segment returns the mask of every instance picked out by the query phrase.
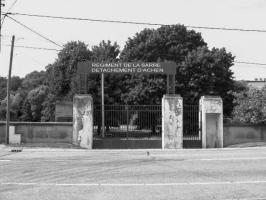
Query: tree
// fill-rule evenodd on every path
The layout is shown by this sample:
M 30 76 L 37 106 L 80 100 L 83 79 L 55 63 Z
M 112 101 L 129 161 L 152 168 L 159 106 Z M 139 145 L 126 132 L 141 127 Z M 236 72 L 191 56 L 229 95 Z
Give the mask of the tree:
M 118 44 L 115 42 L 112 44 L 110 40 L 106 41 L 102 41 L 96 46 L 92 46 L 92 61 L 103 62 L 113 62 L 118 61 L 118 56 L 120 52 Z M 105 104 L 116 104 L 121 102 L 121 91 L 123 84 L 121 84 L 121 80 L 122 76 L 120 75 L 105 74 L 104 79 L 104 83 L 105 89 L 104 94 Z M 98 128 L 97 132 L 100 133 L 101 125 L 101 118 L 99 114 L 100 109 L 97 105 L 101 105 L 101 90 L 100 75 L 90 75 L 88 82 L 88 93 L 93 95 L 94 100 L 94 104 L 99 110 L 95 116 L 95 124 L 97 124 Z M 112 120 L 115 120 L 115 116 L 110 116 L 108 111 L 105 115 L 105 123 L 108 131 Z
M 14 93 L 21 87 L 21 84 L 22 82 L 24 80 L 19 77 L 17 76 L 12 76 L 11 79 L 10 90 L 13 94 Z M 4 100 L 2 99 L 6 98 L 7 93 L 6 88 L 7 90 L 7 78 L 3 77 L 0 76 L 0 100 Z
M 143 61 L 147 62 L 168 61 L 173 61 L 176 63 L 182 63 L 189 52 L 199 47 L 206 46 L 206 44 L 200 34 L 192 30 L 191 31 L 187 30 L 185 26 L 179 25 L 173 25 L 171 26 L 162 26 L 157 29 L 145 29 L 139 33 L 136 34 L 133 38 L 129 38 L 121 54 L 120 58 L 124 61 Z M 134 76 L 127 80 L 127 89 L 126 93 L 122 95 L 124 102 L 135 104 L 153 104 L 161 101 L 162 95 L 166 93 L 166 76 L 161 75 L 151 76 L 137 75 L 139 76 Z
M 266 124 L 266 104 L 265 106 L 266 98 L 266 87 L 265 85 L 262 89 L 250 88 L 247 90 L 242 91 L 238 93 L 234 93 L 235 99 L 234 103 L 236 104 L 233 111 L 233 121 L 243 123 L 262 124 Z
M 45 71 L 39 71 L 41 72 L 35 71 L 32 72 L 26 75 L 21 84 L 21 86 L 23 89 L 24 90 L 30 91 L 31 90 L 42 85 L 47 85 L 47 75 Z
M 79 78 L 77 75 L 77 66 L 78 62 L 86 60 L 99 61 L 116 61 L 118 56 L 120 52 L 117 43 L 113 43 L 113 44 L 109 41 L 101 41 L 99 45 L 93 46 L 91 50 L 88 49 L 86 45 L 82 42 L 78 41 L 79 42 L 70 42 L 65 45 L 63 49 L 59 52 L 58 57 L 54 63 L 46 67 L 47 78 L 47 82 L 49 86 L 49 94 L 46 99 L 44 103 L 45 107 L 44 107 L 42 120 L 47 121 L 54 120 L 55 104 L 56 100 L 57 101 L 63 100 L 72 101 L 73 95 L 79 92 L 77 83 Z M 115 84 L 108 84 L 112 82 L 115 83 L 118 78 L 111 75 L 106 75 L 105 79 L 106 89 L 106 98 L 110 103 L 115 102 L 120 99 L 120 93 L 115 88 Z M 89 75 L 87 85 L 87 93 L 92 94 L 95 100 L 95 104 L 100 104 L 100 79 L 99 75 Z
M 234 88 L 233 74 L 230 68 L 233 64 L 234 57 L 223 48 L 221 49 L 214 48 L 209 50 L 201 35 L 192 30 L 187 30 L 183 25 L 174 25 L 170 26 L 162 26 L 157 29 L 145 29 L 127 41 L 125 47 L 121 53 L 121 59 L 125 61 L 143 61 L 148 62 L 167 61 L 171 61 L 175 62 L 177 66 L 176 77 L 176 92 L 184 97 L 184 102 L 192 104 L 197 104 L 201 95 L 209 94 L 212 89 L 209 85 L 213 85 L 213 90 L 219 95 L 223 97 L 225 104 L 225 113 L 230 115 L 232 108 L 233 95 L 230 93 Z M 138 76 L 134 76 L 126 82 L 128 85 L 126 94 L 121 94 L 125 102 L 129 102 L 135 104 L 143 104 L 160 102 L 162 95 L 166 93 L 166 89 L 165 76 L 160 75 L 154 76 L 147 76 L 142 75 Z
M 227 53 L 224 48 L 220 49 L 214 48 L 210 50 L 206 47 L 200 47 L 198 48 L 188 53 L 188 54 L 184 61 L 179 65 L 177 70 L 176 85 L 176 89 L 184 98 L 188 103 L 194 104 L 198 102 L 200 96 L 207 95 L 213 92 L 214 95 L 218 95 L 222 97 L 224 104 L 224 112 L 226 115 L 230 115 L 233 108 L 233 97 L 232 92 L 235 88 L 235 84 L 233 78 L 233 73 L 230 68 L 233 64 L 234 58 L 231 53 Z
M 120 52 L 118 44 L 115 42 L 112 44 L 108 39 L 107 43 L 106 41 L 101 41 L 98 46 L 93 46 L 92 49 L 92 59 L 93 61 L 102 62 L 114 62 L 118 61 L 118 57 Z M 105 79 L 104 77 L 105 85 L 105 103 L 108 104 L 115 104 L 121 102 L 121 94 L 123 83 L 121 83 L 122 76 L 120 75 L 105 74 Z M 100 77 L 99 75 L 89 76 L 88 93 L 93 94 L 95 101 L 96 104 L 100 104 L 100 99 L 101 94 L 100 85 Z M 94 90 L 97 89 L 96 91 Z
M 20 90 L 19 90 L 15 93 L 10 95 L 10 120 L 14 121 L 18 121 L 22 114 L 21 110 L 22 104 L 23 106 L 23 101 L 25 97 L 25 94 Z M 7 98 L 6 98 L 0 102 L 0 120 L 6 120 L 6 114 L 7 102 Z
M 43 109 L 41 113 L 42 115 L 41 121 L 45 121 L 43 122 L 50 121 L 55 121 L 55 112 L 56 96 L 52 93 L 48 92 L 48 94 L 46 98 L 45 99 L 45 100 L 42 105 L 43 105 Z
M 73 87 L 76 75 L 78 61 L 90 60 L 91 56 L 91 52 L 87 47 L 87 45 L 80 41 L 76 42 L 72 41 L 65 44 L 62 50 L 58 53 L 58 57 L 52 65 L 47 65 L 46 70 L 48 75 L 48 79 L 49 85 L 51 92 L 55 94 L 57 100 L 61 100 L 63 99 L 68 100 L 72 100 L 73 96 L 77 91 L 73 91 Z
M 6 120 L 6 118 L 7 98 L 3 99 L 0 103 L 0 120 Z M 12 108 L 11 107 L 10 105 L 10 120 L 13 120 L 14 119 L 16 114 L 14 113 Z M 13 103 L 15 96 L 11 94 L 10 96 L 10 100 L 11 104 Z
M 112 44 L 111 40 L 105 41 L 104 40 L 100 42 L 99 45 L 93 46 L 92 49 L 91 54 L 92 52 L 92 58 L 90 58 L 94 61 L 101 62 L 114 62 L 118 60 L 118 56 L 120 52 L 119 47 L 119 45 L 115 42 Z
M 129 38 L 121 54 L 120 58 L 125 61 L 135 61 L 156 62 L 159 60 L 170 60 L 179 63 L 184 60 L 184 59 L 189 52 L 198 47 L 207 46 L 202 37 L 200 33 L 197 33 L 193 30 L 187 30 L 185 26 L 181 25 L 166 25 L 161 27 L 157 29 L 145 29 L 139 33 L 136 34 L 133 38 Z
M 24 113 L 23 118 L 27 120 L 35 121 L 41 121 L 42 116 L 42 112 L 44 104 L 45 99 L 48 93 L 48 87 L 43 85 L 40 86 L 34 89 L 29 92 L 26 99 L 24 103 Z
M 24 80 L 17 76 L 13 76 L 11 77 L 10 92 L 10 120 L 15 121 L 17 121 L 19 118 L 21 114 L 21 112 L 20 108 L 22 104 L 23 100 L 23 94 L 21 91 L 21 83 Z M 5 120 L 6 118 L 7 97 L 7 78 L 3 77 L 0 77 L 0 120 Z
M 79 61 L 88 60 L 91 58 L 91 51 L 87 47 L 85 43 L 78 41 L 71 41 L 64 45 L 62 49 L 58 54 L 58 56 L 54 63 L 47 66 L 46 69 L 46 81 L 49 89 L 48 94 L 43 103 L 44 107 L 42 111 L 42 121 L 54 121 L 55 117 L 55 105 L 56 101 L 64 100 L 68 101 L 72 101 L 73 95 L 78 92 L 76 85 L 76 78 L 77 65 Z

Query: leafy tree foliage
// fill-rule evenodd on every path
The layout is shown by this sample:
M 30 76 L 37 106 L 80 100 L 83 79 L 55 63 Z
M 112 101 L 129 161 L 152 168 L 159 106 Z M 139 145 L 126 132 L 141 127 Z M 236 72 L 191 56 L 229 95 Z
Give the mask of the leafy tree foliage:
M 88 50 L 87 45 L 82 42 L 78 41 L 79 42 L 70 42 L 65 45 L 64 45 L 63 49 L 59 52 L 58 57 L 55 62 L 51 65 L 47 66 L 48 80 L 51 91 L 56 97 L 58 99 L 72 100 L 73 94 L 77 91 L 73 91 L 71 87 L 74 83 L 73 84 L 77 69 L 77 64 L 79 61 L 86 60 L 90 60 L 91 58 L 91 53 L 89 49 Z
M 26 75 L 22 82 L 21 87 L 25 90 L 29 91 L 35 88 L 40 86 L 41 85 L 47 85 L 47 75 L 45 71 L 39 71 L 41 72 L 35 71 L 32 72 Z
M 199 33 L 187 30 L 183 25 L 174 25 L 172 26 L 162 26 L 157 29 L 145 29 L 139 33 L 136 34 L 133 38 L 129 38 L 120 56 L 123 61 L 143 61 L 147 62 L 168 61 L 173 61 L 180 64 L 185 58 L 189 52 L 199 47 L 206 46 L 206 44 Z M 140 76 L 134 76 L 126 81 L 127 91 L 122 97 L 124 102 L 132 104 L 149 104 L 160 103 L 162 97 L 166 92 L 166 76 L 159 75 L 157 76 L 152 75 L 150 76 L 138 75 Z
M 65 44 L 62 50 L 58 54 L 58 56 L 54 63 L 47 66 L 46 69 L 46 80 L 48 87 L 48 94 L 43 103 L 44 107 L 42 111 L 42 121 L 53 121 L 55 118 L 54 114 L 55 114 L 55 101 L 65 100 L 72 101 L 73 95 L 78 92 L 75 82 L 76 82 L 76 78 L 77 64 L 79 61 L 91 59 L 91 51 L 87 47 L 85 43 L 78 41 L 72 41 Z
M 13 93 L 17 91 L 21 86 L 22 81 L 24 80 L 17 76 L 12 76 L 11 79 L 10 91 Z M 3 77 L 0 76 L 0 100 L 4 100 L 2 99 L 6 98 L 7 92 L 6 90 L 7 86 L 7 78 Z
M 109 40 L 107 41 L 101 41 L 98 46 L 93 46 L 92 49 L 92 59 L 93 61 L 102 62 L 102 61 L 109 62 L 114 62 L 118 61 L 118 57 L 120 52 L 118 44 L 115 42 L 112 44 Z M 117 75 L 105 74 L 105 98 L 106 104 L 113 104 L 121 102 L 121 98 L 120 98 L 123 85 L 123 84 L 120 83 L 122 76 Z M 101 89 L 100 84 L 101 86 L 100 79 L 100 75 L 90 75 L 88 81 L 88 93 L 92 94 L 94 96 L 95 104 L 100 104 Z
M 29 92 L 26 99 L 24 103 L 24 113 L 23 117 L 28 120 L 33 121 L 41 121 L 42 116 L 42 112 L 44 104 L 45 99 L 48 93 L 48 87 L 43 85 L 40 86 L 34 89 Z
M 136 34 L 133 38 L 129 38 L 124 49 L 121 53 L 121 59 L 125 61 L 144 61 L 148 62 L 165 61 L 174 61 L 178 67 L 176 73 L 176 93 L 181 94 L 184 98 L 185 102 L 194 104 L 198 103 L 199 96 L 209 94 L 212 89 L 217 95 L 223 96 L 225 113 L 230 115 L 232 108 L 233 95 L 230 93 L 234 88 L 233 74 L 230 68 L 233 64 L 234 57 L 224 49 L 219 49 L 215 48 L 209 50 L 201 35 L 192 30 L 190 31 L 181 25 L 173 25 L 171 26 L 162 26 L 157 29 L 146 29 Z M 158 76 L 154 79 L 141 76 L 137 76 L 136 79 L 131 79 L 127 81 L 127 85 L 132 85 L 133 87 L 128 88 L 128 93 L 122 94 L 125 102 L 129 102 L 135 104 L 144 103 L 152 103 L 160 102 L 162 95 L 166 93 L 165 80 L 162 76 Z M 213 84 L 213 88 L 209 86 Z
M 11 93 L 10 98 L 10 119 L 13 121 L 17 121 L 21 114 L 21 110 L 20 110 L 22 102 L 23 102 L 23 96 L 20 89 L 23 79 L 17 76 L 13 76 L 12 78 L 11 76 L 11 82 L 10 89 Z M 7 97 L 6 99 L 7 91 L 6 89 L 7 85 L 7 78 L 4 77 L 0 77 L 0 120 L 5 120 L 6 118 L 6 113 Z
M 129 38 L 121 54 L 121 59 L 125 61 L 139 61 L 152 62 L 168 60 L 174 61 L 177 63 L 183 61 L 187 54 L 194 49 L 198 48 L 196 47 L 207 46 L 200 34 L 192 30 L 191 31 L 187 30 L 185 26 L 181 25 L 168 25 L 166 26 L 162 26 L 157 29 L 145 29 L 139 33 L 136 34 L 133 38 Z
M 261 123 L 266 124 L 266 104 L 265 106 L 266 98 L 266 86 L 261 89 L 251 88 L 238 93 L 234 93 L 235 99 L 234 103 L 236 104 L 233 111 L 233 119 L 235 122 L 246 123 L 259 124 Z
M 225 114 L 230 115 L 233 108 L 232 106 L 233 98 L 232 92 L 235 88 L 235 84 L 233 80 L 233 73 L 230 68 L 233 64 L 234 58 L 231 53 L 227 53 L 224 48 L 220 49 L 214 48 L 210 50 L 206 47 L 200 47 L 188 53 L 187 57 L 185 59 L 178 67 L 177 71 L 176 84 L 176 88 L 177 92 L 181 94 L 188 103 L 195 103 L 199 100 L 199 96 L 211 94 L 213 92 L 214 95 L 218 95 L 222 97 L 224 104 L 224 110 Z

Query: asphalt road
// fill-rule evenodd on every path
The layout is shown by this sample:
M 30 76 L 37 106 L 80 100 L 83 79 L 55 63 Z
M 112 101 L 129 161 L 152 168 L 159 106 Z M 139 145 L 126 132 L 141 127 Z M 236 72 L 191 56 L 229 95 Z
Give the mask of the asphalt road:
M 203 150 L 183 150 L 171 151 L 149 150 L 149 155 L 146 150 L 119 151 L 113 150 L 96 151 L 74 150 L 42 149 L 25 149 L 19 153 L 11 153 L 4 148 L 0 149 L 0 200 L 62 200 L 77 200 L 81 199 L 92 200 L 112 200 L 139 199 L 143 200 L 172 199 L 194 199 L 198 200 L 215 199 L 243 199 L 257 200 L 266 199 L 266 148 L 262 148 Z

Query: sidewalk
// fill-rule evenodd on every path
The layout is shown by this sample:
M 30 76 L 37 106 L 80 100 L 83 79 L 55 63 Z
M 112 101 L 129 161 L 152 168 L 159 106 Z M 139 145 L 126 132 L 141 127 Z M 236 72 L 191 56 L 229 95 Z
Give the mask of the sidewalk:
M 28 146 L 7 146 L 3 144 L 0 144 L 0 151 L 3 151 L 10 152 L 15 149 L 19 149 L 23 151 L 24 152 L 89 152 L 93 153 L 102 152 L 106 153 L 111 152 L 145 152 L 143 153 L 152 152 L 160 153 L 166 152 L 164 153 L 176 152 L 180 153 L 180 152 L 209 151 L 225 151 L 240 150 L 261 149 L 265 149 L 266 152 L 266 143 L 259 142 L 261 143 L 249 143 L 234 145 L 224 148 L 219 148 L 199 149 L 148 149 L 86 149 L 75 147 L 77 148 L 71 148 L 53 147 L 49 147 L 35 146 L 37 145 L 32 146 L 26 145 Z

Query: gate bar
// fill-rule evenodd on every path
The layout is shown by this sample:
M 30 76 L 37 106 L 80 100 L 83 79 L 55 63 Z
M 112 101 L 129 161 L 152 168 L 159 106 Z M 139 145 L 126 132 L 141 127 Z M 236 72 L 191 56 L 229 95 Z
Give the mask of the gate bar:
M 106 136 L 105 135 L 105 123 L 104 108 L 104 73 L 101 73 L 101 96 L 102 104 L 101 108 L 102 114 L 102 137 Z

